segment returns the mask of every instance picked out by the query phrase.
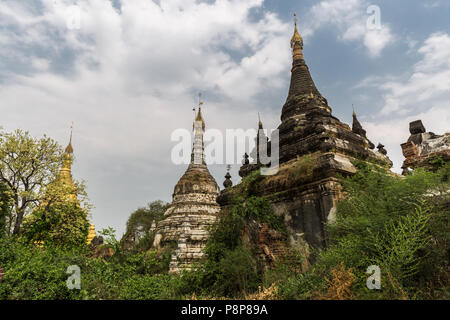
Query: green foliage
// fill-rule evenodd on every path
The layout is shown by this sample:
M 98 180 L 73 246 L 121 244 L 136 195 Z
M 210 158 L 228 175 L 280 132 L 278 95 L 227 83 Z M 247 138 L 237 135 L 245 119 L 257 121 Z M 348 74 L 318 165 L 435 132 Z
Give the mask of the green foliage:
M 90 252 L 85 247 L 78 249 L 71 249 L 47 246 L 39 247 L 18 242 L 16 238 L 0 238 L 0 264 L 6 273 L 0 286 L 0 300 L 9 299 L 104 299 L 159 299 L 180 298 L 182 290 L 186 291 L 186 284 L 180 275 L 167 275 L 168 267 L 170 260 L 170 252 L 164 251 L 151 251 L 143 253 L 112 257 L 107 260 L 92 257 Z M 69 276 L 66 269 L 72 265 L 78 265 L 81 270 L 81 289 L 69 290 L 66 283 Z
M 29 133 L 21 130 L 17 130 L 11 133 L 0 131 L 0 181 L 6 184 L 13 195 L 12 215 L 8 222 L 7 230 L 8 234 L 12 233 L 19 234 L 24 216 L 31 212 L 40 202 L 44 200 L 46 187 L 50 182 L 54 181 L 63 162 L 63 153 L 62 149 L 58 143 L 45 135 L 40 139 L 33 138 Z
M 244 246 L 240 246 L 232 250 L 225 251 L 224 256 L 217 264 L 216 274 L 216 280 L 213 285 L 213 291 L 220 296 L 225 296 L 232 297 L 240 294 L 243 296 L 250 292 L 254 292 L 258 287 L 261 281 L 256 269 L 256 261 L 251 250 Z
M 244 200 L 242 197 L 235 198 L 230 212 L 226 212 L 220 215 L 218 221 L 214 224 L 210 230 L 210 236 L 206 245 L 205 252 L 209 258 L 207 260 L 217 262 L 224 257 L 226 250 L 233 250 L 242 245 L 242 234 L 244 226 L 250 221 L 254 220 L 260 223 L 268 223 L 269 227 L 278 230 L 286 230 L 281 217 L 276 216 L 273 212 L 270 203 L 266 198 L 262 197 L 252 196 Z
M 159 200 L 150 203 L 145 207 L 139 208 L 128 217 L 126 232 L 121 240 L 122 246 L 128 250 L 132 250 L 138 252 L 148 250 L 152 245 L 154 237 L 154 232 L 150 231 L 152 224 L 155 224 L 163 219 L 164 212 L 166 211 L 169 204 Z
M 448 287 L 448 249 L 448 209 L 449 197 L 448 164 L 435 173 L 416 169 L 413 174 L 403 178 L 388 173 L 381 169 L 361 163 L 356 163 L 360 170 L 353 176 L 346 178 L 342 182 L 347 197 L 338 203 L 337 220 L 327 226 L 330 236 L 330 247 L 320 252 L 313 273 L 327 277 L 331 269 L 343 262 L 347 268 L 352 268 L 357 279 L 352 289 L 357 293 L 356 297 L 367 299 L 378 298 L 390 299 L 419 298 L 438 298 L 441 287 Z M 365 284 L 368 276 L 365 272 L 369 265 L 379 265 L 382 273 L 382 291 L 369 291 Z
M 217 221 L 210 230 L 210 236 L 204 250 L 207 256 L 207 260 L 202 270 L 202 284 L 208 294 L 213 295 L 232 297 L 240 296 L 241 297 L 257 289 L 262 282 L 261 274 L 258 270 L 258 261 L 251 249 L 251 244 L 243 242 L 243 234 L 244 228 L 254 221 L 258 223 L 266 223 L 272 228 L 278 230 L 285 230 L 282 218 L 275 215 L 268 200 L 263 197 L 250 196 L 247 198 L 235 197 L 231 211 L 222 213 Z M 257 179 L 258 175 L 254 175 L 250 180 Z
M 161 274 L 153 276 L 145 276 L 135 275 L 127 279 L 124 284 L 123 289 L 120 293 L 120 298 L 130 300 L 148 300 L 173 299 L 177 298 L 174 291 L 175 281 L 179 277 L 165 274 Z
M 434 169 L 438 169 L 444 167 L 446 163 L 444 159 L 441 157 L 435 157 L 437 158 L 433 158 L 429 160 L 428 159 L 428 164 Z
M 25 219 L 21 239 L 30 244 L 37 243 L 41 243 L 46 246 L 55 246 L 67 248 L 76 247 L 82 247 L 86 245 L 89 227 L 89 223 L 86 216 L 86 212 L 74 202 L 66 202 L 54 203 L 50 206 L 37 208 L 33 213 Z
M 260 170 L 255 170 L 248 175 L 249 176 L 244 177 L 238 185 L 234 187 L 235 191 L 234 191 L 237 195 L 242 197 L 245 198 L 252 195 L 256 195 L 259 184 L 263 179 L 264 177 L 261 175 Z
M 307 258 L 305 255 L 305 251 L 297 246 L 293 246 L 295 247 L 286 248 L 286 250 L 282 256 L 276 257 L 274 264 L 272 268 L 266 271 L 264 275 L 264 283 L 265 287 L 270 287 L 272 284 L 277 283 L 284 282 L 294 275 L 298 275 L 305 271 L 306 267 Z
M 310 176 L 313 174 L 313 170 L 315 166 L 315 162 L 314 161 L 317 156 L 316 154 L 310 154 L 302 156 L 297 156 L 297 160 L 291 168 L 289 168 L 289 173 L 293 175 L 294 180 L 300 180 Z
M 115 229 L 111 227 L 108 227 L 103 229 L 98 232 L 100 236 L 102 236 L 104 240 L 104 243 L 109 245 L 113 247 L 114 248 L 118 248 L 120 243 L 119 242 L 116 238 L 115 233 L 116 235 L 116 231 Z
M 244 226 L 244 219 L 240 216 L 226 213 L 220 215 L 218 221 L 213 225 L 209 231 L 210 235 L 204 251 L 208 257 L 208 262 L 217 262 L 224 257 L 224 253 L 228 250 L 233 250 L 242 244 L 242 230 Z
M 333 284 L 342 273 L 333 272 L 340 266 L 355 279 L 344 288 L 351 291 L 346 297 L 357 299 L 450 299 L 449 261 L 450 233 L 449 214 L 450 164 L 444 164 L 435 173 L 417 169 L 410 176 L 400 177 L 376 167 L 357 161 L 358 173 L 341 180 L 345 197 L 339 202 L 335 221 L 327 226 L 330 246 L 317 252 L 314 265 L 306 271 L 304 263 L 306 258 L 305 252 L 296 247 L 288 249 L 284 255 L 276 260 L 272 270 L 261 272 L 250 234 L 259 224 L 266 223 L 273 229 L 286 232 L 282 218 L 275 215 L 267 199 L 256 195 L 256 186 L 262 179 L 257 171 L 244 179 L 242 188 L 229 211 L 222 211 L 217 222 L 211 227 L 210 236 L 205 249 L 205 262 L 193 269 L 177 275 L 168 274 L 172 248 L 146 250 L 153 236 L 149 233 L 135 240 L 130 250 L 124 250 L 124 241 L 141 230 L 149 230 L 153 221 L 160 221 L 166 205 L 159 201 L 137 210 L 127 222 L 127 236 L 120 242 L 116 239 L 114 229 L 108 228 L 100 232 L 108 246 L 114 249 L 114 255 L 108 259 L 96 258 L 96 254 L 88 249 L 81 240 L 81 235 L 86 238 L 88 226 L 84 210 L 67 202 L 55 202 L 52 206 L 40 207 L 25 221 L 20 242 L 18 236 L 0 237 L 0 265 L 6 271 L 0 288 L 0 299 L 184 299 L 194 297 L 220 297 L 243 298 L 263 285 L 267 287 L 275 285 L 279 299 L 316 299 L 334 297 L 332 288 L 339 290 L 342 286 Z M 371 265 L 378 265 L 381 270 L 382 290 L 368 290 L 366 268 Z M 81 267 L 81 290 L 68 290 L 66 283 L 68 278 L 67 269 L 71 264 Z M 7 203 L 10 199 L 9 188 L 0 184 L 0 213 L 8 209 Z M 44 241 L 44 246 L 32 245 L 37 241 Z
M 5 184 L 0 181 L 0 237 L 2 237 L 6 235 L 6 231 L 7 221 L 11 219 L 11 207 L 13 202 L 12 195 L 9 189 L 6 184 Z
M 245 199 L 238 195 L 233 202 L 233 206 L 231 211 L 231 215 L 238 217 L 240 217 L 246 221 L 254 220 L 260 223 L 267 223 L 270 228 L 281 231 L 285 231 L 285 225 L 282 217 L 275 214 L 269 201 L 265 197 L 261 197 L 251 196 Z
M 70 290 L 67 288 L 66 281 L 68 277 L 66 273 L 68 265 L 81 265 L 86 258 L 80 257 L 80 251 L 72 250 L 62 250 L 52 247 L 41 249 L 33 246 L 20 244 L 16 239 L 5 238 L 0 240 L 0 264 L 4 269 L 5 273 L 2 284 L 0 286 L 0 300 L 5 299 L 77 299 L 80 294 L 75 290 Z
M 326 282 L 322 275 L 314 273 L 303 273 L 301 274 L 294 274 L 287 278 L 283 281 L 279 282 L 278 289 L 278 298 L 285 300 L 301 300 L 314 299 L 317 293 L 326 289 Z

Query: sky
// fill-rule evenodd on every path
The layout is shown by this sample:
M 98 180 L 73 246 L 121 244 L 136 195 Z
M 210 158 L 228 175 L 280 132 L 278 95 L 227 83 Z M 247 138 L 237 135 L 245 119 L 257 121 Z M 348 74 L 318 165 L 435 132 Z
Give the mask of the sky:
M 257 128 L 258 111 L 265 128 L 277 128 L 280 122 L 281 109 L 287 97 L 292 63 L 289 42 L 293 32 L 293 13 L 297 13 L 299 30 L 304 40 L 304 55 L 317 88 L 328 101 L 334 116 L 351 125 L 352 103 L 371 142 L 384 144 L 394 165 L 392 171 L 399 172 L 403 158 L 400 146 L 409 136 L 409 122 L 420 118 L 428 131 L 443 134 L 450 129 L 450 0 L 381 0 L 377 1 L 355 0 L 292 1 L 234 0 L 199 1 L 187 0 L 0 0 L 0 125 L 4 130 L 25 129 L 38 138 L 46 134 L 65 146 L 68 142 L 71 123 L 74 122 L 73 143 L 76 158 L 72 172 L 75 179 L 86 181 L 88 194 L 94 206 L 90 217 L 97 230 L 112 226 L 120 237 L 124 231 L 127 219 L 134 210 L 155 200 L 171 201 L 174 186 L 188 165 L 175 165 L 171 160 L 171 151 L 177 142 L 171 141 L 171 133 L 180 128 L 192 129 L 193 111 L 200 91 L 204 102 L 202 110 L 207 127 L 220 130 Z M 221 187 L 226 173 L 226 165 L 210 165 L 210 170 Z M 237 158 L 231 169 L 233 183 L 239 183 Z M 375 28 L 366 21 L 379 22 Z M 379 11 L 379 20 L 372 17 Z

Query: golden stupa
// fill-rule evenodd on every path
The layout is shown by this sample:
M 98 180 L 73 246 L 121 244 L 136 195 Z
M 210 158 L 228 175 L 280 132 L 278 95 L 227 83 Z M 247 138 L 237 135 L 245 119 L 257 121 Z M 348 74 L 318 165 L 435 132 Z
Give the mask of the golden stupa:
M 74 191 L 68 195 L 70 201 L 76 201 L 78 205 L 80 205 L 77 198 L 76 189 L 75 185 L 73 181 L 71 171 L 71 167 L 73 159 L 73 153 L 74 151 L 72 145 L 72 131 L 71 131 L 69 144 L 67 146 L 65 150 L 65 159 L 61 168 L 59 176 L 60 181 L 64 184 L 71 186 Z M 95 224 L 90 224 L 87 240 L 87 244 L 90 244 L 93 239 L 96 235 L 95 230 Z

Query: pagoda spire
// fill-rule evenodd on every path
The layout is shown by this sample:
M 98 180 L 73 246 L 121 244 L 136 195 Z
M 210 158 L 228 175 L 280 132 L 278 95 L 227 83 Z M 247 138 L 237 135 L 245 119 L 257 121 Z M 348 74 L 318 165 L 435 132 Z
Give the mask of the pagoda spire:
M 293 62 L 291 72 L 291 79 L 289 92 L 287 100 L 288 100 L 298 95 L 312 95 L 310 94 L 320 95 L 313 81 L 309 71 L 308 67 L 305 62 L 303 54 L 303 40 L 297 28 L 297 17 L 294 13 L 294 33 L 291 39 L 290 43 L 292 51 Z
M 297 20 L 298 20 L 295 13 L 294 14 L 294 33 L 291 39 L 291 48 L 293 51 L 293 58 L 294 60 L 303 58 L 303 40 L 298 31 L 297 26 Z
M 262 120 L 261 122 L 259 111 L 258 114 L 258 129 L 263 129 L 263 127 Z
M 201 106 L 203 103 L 201 100 L 201 93 L 199 93 L 199 100 L 198 111 L 195 119 L 193 125 L 194 137 L 194 141 L 191 159 L 191 164 L 205 164 L 204 159 L 204 151 L 203 138 L 203 134 L 205 130 L 205 122 L 202 115 L 201 110 Z
M 73 151 L 72 142 L 73 126 L 73 122 L 72 122 L 70 133 L 70 138 L 69 143 L 66 148 L 65 151 L 66 153 L 71 154 L 72 154 L 74 150 Z
M 366 137 L 366 132 L 363 128 L 359 121 L 358 122 L 357 116 L 355 112 L 353 104 L 352 105 L 352 116 L 353 120 L 352 125 L 352 131 L 357 134 L 361 136 Z
M 73 157 L 74 150 L 73 149 L 72 143 L 73 127 L 73 122 L 70 129 L 70 137 L 69 142 L 66 148 L 65 149 L 64 159 L 63 164 L 60 171 L 60 177 L 62 181 L 68 184 L 73 184 L 72 176 L 71 172 L 71 168 Z
M 364 130 L 361 124 L 357 118 L 356 112 L 355 112 L 353 104 L 352 105 L 352 116 L 353 120 L 352 125 L 352 132 L 359 135 L 367 140 L 370 150 L 375 148 L 375 145 L 368 139 L 366 134 L 366 130 Z

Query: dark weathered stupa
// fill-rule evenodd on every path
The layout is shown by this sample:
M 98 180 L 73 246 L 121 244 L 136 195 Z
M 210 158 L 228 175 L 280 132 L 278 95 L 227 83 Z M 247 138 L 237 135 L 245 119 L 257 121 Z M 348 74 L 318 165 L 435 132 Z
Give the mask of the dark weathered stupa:
M 372 151 L 373 145 L 366 137 L 366 132 L 362 127 L 353 112 L 353 131 L 348 125 L 341 122 L 331 114 L 331 109 L 327 101 L 318 90 L 311 76 L 303 55 L 303 41 L 295 25 L 294 34 L 291 41 L 293 56 L 290 87 L 287 99 L 282 109 L 280 129 L 280 163 L 286 162 L 299 156 L 316 152 L 332 152 L 336 154 L 370 160 L 376 162 L 389 162 L 389 160 Z
M 349 126 L 333 116 L 327 101 L 318 90 L 311 76 L 303 55 L 303 41 L 295 25 L 294 34 L 291 40 L 293 59 L 289 92 L 281 114 L 281 123 L 279 127 L 279 150 L 280 168 L 276 175 L 264 177 L 257 187 L 252 188 L 259 195 L 267 197 L 271 202 L 276 213 L 283 216 L 294 242 L 300 237 L 313 246 L 326 246 L 324 223 L 334 218 L 336 201 L 340 196 L 339 174 L 348 175 L 357 171 L 352 161 L 357 159 L 374 163 L 387 168 L 391 167 L 392 163 L 386 155 L 374 149 L 374 145 L 367 139 L 365 131 L 354 114 L 353 131 Z M 218 200 L 224 208 L 229 208 L 232 190 L 224 190 Z M 240 172 L 240 176 L 246 176 L 252 168 L 245 163 Z M 272 142 L 271 147 L 273 153 L 275 147 Z

